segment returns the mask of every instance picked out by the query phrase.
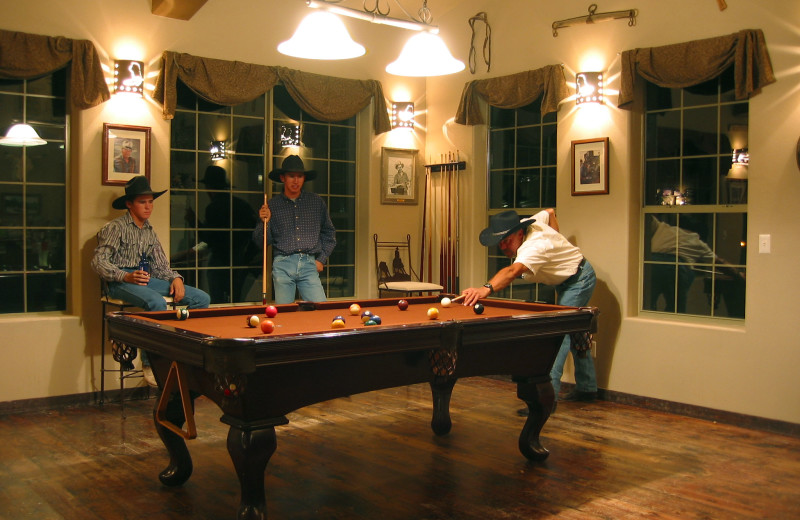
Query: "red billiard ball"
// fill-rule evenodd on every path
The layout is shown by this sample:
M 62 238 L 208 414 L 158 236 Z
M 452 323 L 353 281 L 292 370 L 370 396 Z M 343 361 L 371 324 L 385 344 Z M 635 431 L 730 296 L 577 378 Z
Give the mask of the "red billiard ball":
M 275 327 L 274 323 L 270 320 L 266 319 L 260 322 L 260 327 L 263 333 L 268 334 L 273 332 Z
M 275 306 L 271 305 L 266 307 L 265 312 L 266 316 L 269 318 L 273 318 L 278 314 L 278 310 Z
M 483 304 L 479 303 L 476 303 L 473 308 L 475 314 L 481 314 L 484 312 L 484 308 Z
M 407 309 L 409 304 L 408 303 L 406 300 L 402 299 L 398 301 L 398 308 L 403 311 Z

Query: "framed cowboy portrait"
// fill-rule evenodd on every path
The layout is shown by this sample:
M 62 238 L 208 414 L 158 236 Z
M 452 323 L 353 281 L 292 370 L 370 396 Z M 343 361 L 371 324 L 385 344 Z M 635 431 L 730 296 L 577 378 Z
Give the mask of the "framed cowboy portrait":
M 388 148 L 383 147 L 382 152 L 381 183 L 381 204 L 418 204 L 418 185 L 416 161 L 417 150 Z
M 150 181 L 150 165 L 151 129 L 147 127 L 103 123 L 102 152 L 102 185 L 124 185 L 134 176 L 143 175 Z
M 600 138 L 572 141 L 572 196 L 582 195 L 609 194 L 609 179 L 608 156 L 609 138 Z

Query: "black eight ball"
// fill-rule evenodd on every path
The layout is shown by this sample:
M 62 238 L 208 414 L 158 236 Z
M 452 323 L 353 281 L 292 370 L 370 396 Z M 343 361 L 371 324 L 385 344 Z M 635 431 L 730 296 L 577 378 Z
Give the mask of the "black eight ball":
M 477 314 L 482 314 L 484 310 L 484 306 L 480 303 L 476 303 L 473 308 L 474 312 Z

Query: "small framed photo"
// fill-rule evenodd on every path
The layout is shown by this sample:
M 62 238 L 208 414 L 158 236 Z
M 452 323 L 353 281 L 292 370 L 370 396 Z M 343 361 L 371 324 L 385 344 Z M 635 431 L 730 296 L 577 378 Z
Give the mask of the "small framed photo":
M 123 125 L 104 123 L 103 127 L 102 154 L 102 185 L 125 185 L 128 180 L 137 175 L 145 175 L 150 181 L 150 141 L 151 129 L 147 127 Z
M 608 151 L 609 139 L 605 137 L 592 139 L 572 141 L 572 196 L 582 195 L 609 194 L 609 189 Z
M 381 204 L 418 204 L 418 185 L 416 163 L 417 150 L 388 148 L 383 147 L 382 152 L 381 185 Z

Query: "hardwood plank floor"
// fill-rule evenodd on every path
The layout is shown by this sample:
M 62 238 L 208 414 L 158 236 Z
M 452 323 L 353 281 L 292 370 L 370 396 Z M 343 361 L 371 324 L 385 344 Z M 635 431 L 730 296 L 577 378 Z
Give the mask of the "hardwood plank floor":
M 612 403 L 561 403 L 543 430 L 543 442 L 552 454 L 544 463 L 530 463 L 518 452 L 517 439 L 524 420 L 514 414 L 520 406 L 513 383 L 476 377 L 457 383 L 451 404 L 453 428 L 449 436 L 437 437 L 430 431 L 430 389 L 424 384 L 363 394 L 310 406 L 289 415 L 290 425 L 278 427 L 278 449 L 268 465 L 266 482 L 269 518 L 276 519 L 484 520 L 489 519 L 800 519 L 800 439 Z M 0 518 L 49 520 L 186 519 L 234 519 L 240 491 L 226 447 L 227 427 L 218 421 L 221 414 L 214 404 L 201 397 L 196 406 L 198 438 L 188 442 L 194 463 L 194 474 L 182 488 L 165 488 L 156 476 L 167 464 L 166 452 L 151 425 L 154 400 L 126 402 L 127 419 L 121 419 L 119 404 L 0 415 Z

